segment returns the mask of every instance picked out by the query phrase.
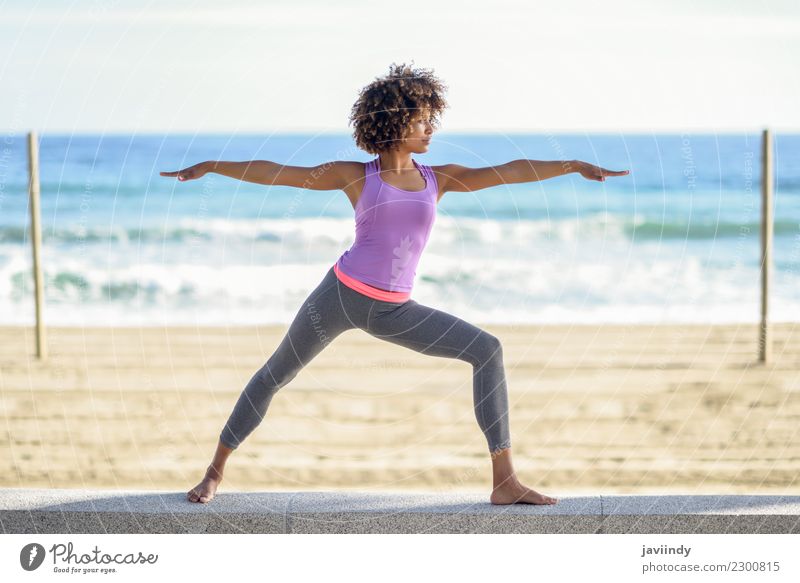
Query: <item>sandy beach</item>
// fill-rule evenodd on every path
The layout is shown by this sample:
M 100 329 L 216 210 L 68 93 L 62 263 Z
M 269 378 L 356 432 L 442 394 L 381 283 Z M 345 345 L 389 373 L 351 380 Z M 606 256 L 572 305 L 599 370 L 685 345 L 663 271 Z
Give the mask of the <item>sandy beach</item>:
M 515 466 L 523 482 L 551 495 L 638 493 L 800 493 L 800 335 L 795 324 L 775 324 L 772 364 L 757 363 L 757 325 L 613 325 L 483 326 L 503 341 L 511 407 L 511 426 Z M 244 385 L 277 346 L 287 327 L 185 327 L 159 328 L 48 328 L 49 360 L 37 362 L 33 327 L 0 327 L 1 487 L 160 489 L 186 490 L 198 481 L 210 459 L 220 431 Z M 274 398 L 266 419 L 230 459 L 222 489 L 245 491 L 350 489 L 369 490 L 489 491 L 491 462 L 473 412 L 471 366 L 464 362 L 427 356 L 376 339 L 357 329 L 342 334 Z

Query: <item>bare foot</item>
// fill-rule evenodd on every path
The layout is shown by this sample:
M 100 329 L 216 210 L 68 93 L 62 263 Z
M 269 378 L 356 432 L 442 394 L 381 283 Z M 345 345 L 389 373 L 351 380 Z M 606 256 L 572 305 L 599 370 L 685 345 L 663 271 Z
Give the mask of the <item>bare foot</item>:
M 518 503 L 526 503 L 538 505 L 552 505 L 558 503 L 557 499 L 539 493 L 531 489 L 526 487 L 517 481 L 508 481 L 494 489 L 490 497 L 490 503 L 498 505 L 504 505 Z
M 187 493 L 187 499 L 192 502 L 209 503 L 214 497 L 218 486 L 222 479 L 222 474 L 218 473 L 212 466 L 209 466 L 205 476 L 201 482 Z

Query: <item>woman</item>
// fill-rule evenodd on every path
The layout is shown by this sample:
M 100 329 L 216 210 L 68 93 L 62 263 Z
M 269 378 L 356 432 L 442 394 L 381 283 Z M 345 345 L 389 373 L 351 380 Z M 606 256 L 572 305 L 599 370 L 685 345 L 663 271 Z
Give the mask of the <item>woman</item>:
M 451 314 L 420 304 L 410 298 L 417 265 L 435 220 L 437 203 L 445 193 L 474 191 L 502 184 L 530 182 L 576 172 L 588 179 L 603 181 L 606 176 L 624 176 L 628 171 L 610 171 L 582 162 L 517 160 L 493 167 L 470 168 L 454 164 L 427 166 L 412 159 L 412 154 L 426 154 L 440 115 L 447 106 L 444 97 L 445 87 L 430 71 L 392 64 L 389 74 L 363 88 L 349 116 L 357 146 L 378 157 L 369 162 L 335 161 L 313 167 L 286 166 L 267 161 L 231 162 L 204 162 L 177 172 L 161 172 L 161 176 L 176 177 L 181 181 L 197 179 L 210 172 L 250 182 L 320 190 L 344 190 L 355 212 L 356 238 L 351 248 L 343 253 L 299 309 L 279 347 L 246 385 L 221 433 L 216 452 L 203 480 L 186 494 L 189 501 L 207 503 L 215 496 L 228 457 L 262 421 L 273 395 L 342 332 L 357 327 L 376 337 L 425 354 L 463 360 L 473 365 L 473 394 L 476 419 L 486 438 L 493 465 L 493 489 L 489 500 L 494 504 L 555 504 L 558 500 L 529 489 L 519 481 L 512 466 L 507 391 L 501 344 L 497 337 Z

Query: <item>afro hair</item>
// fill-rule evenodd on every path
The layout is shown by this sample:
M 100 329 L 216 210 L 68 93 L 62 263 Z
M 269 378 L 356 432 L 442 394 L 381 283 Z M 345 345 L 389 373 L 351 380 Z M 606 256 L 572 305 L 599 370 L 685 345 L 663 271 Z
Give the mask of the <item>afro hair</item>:
M 436 128 L 440 123 L 440 116 L 448 105 L 443 97 L 447 88 L 430 70 L 413 68 L 404 64 L 399 65 L 392 63 L 389 74 L 378 78 L 362 89 L 352 108 L 349 121 L 354 127 L 353 136 L 358 147 L 371 154 L 377 154 L 394 149 L 404 137 L 410 123 L 421 113 L 426 110 L 430 113 L 431 124 Z

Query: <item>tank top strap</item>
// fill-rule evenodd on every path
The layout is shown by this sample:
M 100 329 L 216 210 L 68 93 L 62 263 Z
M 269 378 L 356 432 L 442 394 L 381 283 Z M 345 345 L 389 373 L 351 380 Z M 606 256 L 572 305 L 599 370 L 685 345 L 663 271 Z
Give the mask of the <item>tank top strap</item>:
M 365 177 L 369 178 L 377 173 L 378 159 L 376 158 L 367 163 L 365 169 Z
M 417 163 L 420 168 L 423 172 L 425 176 L 427 182 L 430 188 L 432 188 L 435 193 L 438 189 L 438 182 L 431 167 L 427 165 L 421 163 Z
M 374 159 L 365 163 L 364 188 L 362 192 L 372 191 L 377 189 L 377 164 L 375 159 Z

